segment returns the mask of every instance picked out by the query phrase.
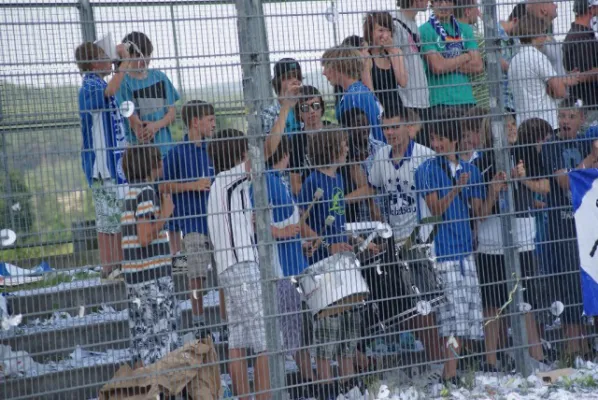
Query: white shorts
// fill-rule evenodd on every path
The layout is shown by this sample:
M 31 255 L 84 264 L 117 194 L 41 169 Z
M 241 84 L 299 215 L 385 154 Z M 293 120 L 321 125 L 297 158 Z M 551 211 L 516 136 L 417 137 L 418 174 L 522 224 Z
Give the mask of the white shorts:
M 438 307 L 437 316 L 440 336 L 445 337 L 455 336 L 467 339 L 479 340 L 483 338 L 483 314 L 480 288 L 475 261 L 473 255 L 469 255 L 461 260 L 454 260 L 435 263 L 435 267 L 438 277 L 441 281 L 446 302 Z
M 223 287 L 227 314 L 229 337 L 229 349 L 236 349 L 251 348 L 256 353 L 264 352 L 266 348 L 266 332 L 264 322 L 263 306 L 259 267 L 255 262 L 243 262 L 229 267 L 218 276 L 218 282 Z
M 96 229 L 98 233 L 113 234 L 117 234 L 121 232 L 121 225 L 122 201 L 119 197 L 118 186 L 108 180 L 102 181 L 98 180 L 94 180 L 92 184 L 92 196 L 94 203 L 96 218 Z

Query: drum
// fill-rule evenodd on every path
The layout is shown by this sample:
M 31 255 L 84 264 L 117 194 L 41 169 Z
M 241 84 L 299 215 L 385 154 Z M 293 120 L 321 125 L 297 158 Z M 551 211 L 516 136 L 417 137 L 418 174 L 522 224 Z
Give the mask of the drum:
M 336 315 L 351 309 L 365 301 L 369 295 L 369 290 L 366 282 L 360 272 L 360 264 L 353 253 L 339 253 L 322 260 L 308 267 L 298 279 L 299 286 L 309 308 L 315 318 L 323 318 Z
M 371 308 L 375 310 L 369 310 L 366 325 L 370 331 L 386 330 L 399 325 L 404 322 L 419 315 L 428 315 L 440 304 L 444 301 L 442 289 L 435 272 L 430 253 L 430 245 L 413 246 L 407 251 L 399 247 L 395 247 L 392 238 L 378 244 L 386 248 L 382 256 L 378 255 L 368 260 L 364 260 L 364 266 L 361 271 L 371 291 Z

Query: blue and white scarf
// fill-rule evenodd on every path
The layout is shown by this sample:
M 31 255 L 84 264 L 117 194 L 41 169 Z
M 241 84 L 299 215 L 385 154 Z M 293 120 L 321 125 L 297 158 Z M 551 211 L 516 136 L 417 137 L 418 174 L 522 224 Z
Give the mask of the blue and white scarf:
M 442 41 L 442 46 L 444 49 L 441 53 L 444 58 L 453 58 L 461 55 L 464 51 L 464 45 L 461 36 L 460 27 L 458 22 L 455 17 L 451 14 L 451 24 L 455 32 L 455 36 L 448 35 L 442 24 L 438 21 L 432 12 L 428 22 L 430 23 L 435 31 L 440 37 Z
M 105 132 L 105 138 L 110 172 L 117 176 L 112 176 L 118 185 L 127 183 L 122 164 L 123 155 L 128 143 L 126 139 L 124 127 L 124 120 L 122 116 L 115 96 L 108 96 L 108 105 L 109 119 L 111 126 L 111 130 Z M 89 74 L 84 77 L 84 80 L 88 79 L 99 82 L 104 91 L 107 86 L 106 81 L 96 74 Z
M 109 99 L 110 118 L 112 125 L 113 132 L 115 140 L 115 146 L 112 154 L 115 164 L 115 169 L 116 175 L 115 180 L 118 185 L 127 183 L 122 163 L 125 149 L 129 145 L 125 135 L 124 122 L 123 116 L 122 116 L 115 96 L 110 96 Z

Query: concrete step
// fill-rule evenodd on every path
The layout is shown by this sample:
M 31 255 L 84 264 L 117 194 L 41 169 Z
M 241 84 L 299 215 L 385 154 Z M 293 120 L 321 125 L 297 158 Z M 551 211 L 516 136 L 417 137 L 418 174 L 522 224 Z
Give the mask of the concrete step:
M 130 347 L 130 337 L 128 319 L 118 321 L 111 321 L 87 325 L 83 325 L 52 330 L 46 330 L 30 334 L 11 336 L 0 340 L 1 344 L 10 346 L 15 351 L 26 351 L 36 362 L 45 363 L 62 359 L 68 357 L 74 350 L 78 346 L 87 351 L 104 351 L 108 349 L 122 349 Z
M 57 372 L 29 378 L 21 378 L 0 382 L 0 398 L 4 399 L 19 400 L 29 399 L 58 400 L 74 399 L 79 400 L 93 399 L 97 398 L 99 390 L 112 379 L 116 371 L 120 368 L 120 364 L 108 364 L 69 370 Z M 296 380 L 296 373 L 290 372 L 287 375 L 287 380 L 292 386 Z M 253 380 L 250 380 L 250 386 L 253 391 Z
M 26 399 L 63 400 L 70 399 L 82 400 L 96 398 L 100 388 L 114 376 L 120 365 L 116 364 L 109 364 L 62 371 L 43 375 L 35 377 L 12 379 L 0 383 L 0 398 L 15 400 Z
M 100 388 L 113 378 L 120 365 L 116 364 L 103 364 L 46 374 L 35 377 L 11 379 L 0 383 L 0 398 L 15 400 L 30 399 L 47 399 L 52 400 L 73 399 L 82 400 L 96 398 Z M 410 377 L 420 376 L 422 367 L 408 367 L 410 365 L 423 363 L 423 353 L 411 353 L 393 356 L 384 360 L 378 359 L 377 364 L 380 369 L 385 370 L 389 368 L 399 368 Z M 296 372 L 287 371 L 287 385 L 294 385 L 298 382 Z M 249 358 L 249 367 L 253 366 L 253 358 Z M 221 374 L 227 373 L 221 366 Z M 252 379 L 249 384 L 253 387 Z M 332 371 L 337 371 L 335 366 Z
M 112 307 L 119 312 L 128 307 L 128 303 L 125 285 L 123 281 L 97 281 L 76 281 L 70 284 L 63 284 L 59 289 L 53 288 L 48 288 L 26 291 L 24 295 L 11 295 L 6 297 L 7 303 L 13 314 L 23 314 L 23 323 L 29 323 L 37 318 L 42 319 L 49 318 L 55 311 L 67 312 L 73 316 L 78 315 L 80 307 L 84 306 L 89 313 L 103 305 Z M 175 292 L 178 300 L 187 300 L 190 296 L 187 287 L 187 277 L 183 274 L 175 274 L 173 278 L 175 285 Z M 213 277 L 208 279 L 206 290 L 216 285 Z
M 102 315 L 90 316 L 87 324 L 85 319 L 65 320 L 65 323 L 57 327 L 48 326 L 42 327 L 35 332 L 28 333 L 21 327 L 17 327 L 14 331 L 6 332 L 0 332 L 0 344 L 9 345 L 15 351 L 26 351 L 36 362 L 45 363 L 49 361 L 56 361 L 68 357 L 79 345 L 83 350 L 92 351 L 101 351 L 122 349 L 130 347 L 130 335 L 127 314 L 106 314 L 106 319 L 102 319 Z M 191 310 L 184 310 L 181 315 L 180 335 L 184 335 L 192 330 L 192 317 Z M 208 325 L 214 326 L 213 330 L 217 332 L 220 321 L 218 308 L 212 307 L 205 310 Z M 227 352 L 227 344 L 219 344 L 218 352 L 221 360 L 225 359 Z

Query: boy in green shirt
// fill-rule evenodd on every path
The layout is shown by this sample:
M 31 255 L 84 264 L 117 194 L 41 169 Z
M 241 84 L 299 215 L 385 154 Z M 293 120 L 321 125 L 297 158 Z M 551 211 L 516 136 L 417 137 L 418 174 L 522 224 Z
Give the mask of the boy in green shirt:
M 472 89 L 470 76 L 483 72 L 484 68 L 482 59 L 478 51 L 478 46 L 471 26 L 460 22 L 454 17 L 453 12 L 454 5 L 453 0 L 435 0 L 431 2 L 433 11 L 428 21 L 419 27 L 422 45 L 422 52 L 426 63 L 426 69 L 430 91 L 430 106 L 437 106 L 441 105 L 450 106 L 475 105 L 476 101 Z

